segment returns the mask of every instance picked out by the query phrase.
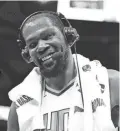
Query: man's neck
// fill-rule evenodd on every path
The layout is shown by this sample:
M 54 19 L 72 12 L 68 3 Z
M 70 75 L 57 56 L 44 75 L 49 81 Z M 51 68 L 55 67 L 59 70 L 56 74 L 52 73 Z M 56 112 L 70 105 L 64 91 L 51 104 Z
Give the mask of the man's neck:
M 71 56 L 70 56 L 68 61 L 68 65 L 65 71 L 58 76 L 54 78 L 45 79 L 46 82 L 49 87 L 56 90 L 60 90 L 64 88 L 73 78 L 75 78 L 77 72 L 75 66 L 74 60 L 72 56 L 72 53 Z

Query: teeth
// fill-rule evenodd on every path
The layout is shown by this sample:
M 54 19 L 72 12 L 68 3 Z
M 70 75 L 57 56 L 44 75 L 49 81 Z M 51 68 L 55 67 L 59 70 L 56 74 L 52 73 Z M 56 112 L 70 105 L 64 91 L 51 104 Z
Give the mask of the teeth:
M 42 61 L 46 61 L 46 60 L 51 58 L 52 55 L 48 55 L 48 56 L 42 58 Z

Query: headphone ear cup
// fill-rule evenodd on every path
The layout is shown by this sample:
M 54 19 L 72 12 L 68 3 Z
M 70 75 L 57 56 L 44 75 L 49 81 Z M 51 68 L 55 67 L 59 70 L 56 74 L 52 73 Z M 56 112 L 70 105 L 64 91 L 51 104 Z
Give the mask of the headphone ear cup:
M 31 56 L 30 58 L 29 52 L 26 46 L 24 45 L 26 45 L 25 42 L 24 38 L 22 36 L 21 31 L 18 36 L 17 42 L 19 47 L 20 47 L 20 50 L 22 50 L 21 55 L 23 59 L 24 59 L 26 63 L 31 63 L 32 61 Z
M 31 63 L 32 61 L 31 57 L 30 57 L 29 52 L 26 47 L 24 50 L 23 48 L 21 54 L 23 59 L 28 63 Z
M 64 29 L 67 40 L 70 45 L 71 43 L 70 47 L 72 45 L 75 40 L 76 42 L 76 38 L 78 41 L 79 37 L 79 34 L 78 34 L 76 29 L 71 27 L 65 27 Z

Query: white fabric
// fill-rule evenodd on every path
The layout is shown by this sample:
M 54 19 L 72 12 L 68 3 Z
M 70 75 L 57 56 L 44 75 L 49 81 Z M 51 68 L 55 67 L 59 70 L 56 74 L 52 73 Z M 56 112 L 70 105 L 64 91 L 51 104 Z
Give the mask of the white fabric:
M 19 123 L 20 131 L 32 131 L 32 125 L 34 116 L 39 112 L 40 112 L 39 107 L 41 105 L 41 101 L 42 87 L 41 89 L 42 83 L 41 78 L 37 71 L 38 69 L 36 66 L 25 79 L 23 82 L 9 92 L 9 94 L 8 94 L 10 99 L 16 103 L 17 103 L 17 99 L 21 96 L 24 95 L 28 96 L 35 99 L 33 99 L 33 100 L 28 103 L 21 106 L 17 109 L 18 119 Z M 42 125 L 41 123 L 39 126 Z
M 98 63 L 98 65 L 95 61 L 91 62 L 86 58 L 80 55 L 77 55 L 78 59 L 78 63 L 80 72 L 81 83 L 83 92 L 84 102 L 84 112 L 83 116 L 84 118 L 82 121 L 80 118 L 80 114 L 78 111 L 74 116 L 73 114 L 73 110 L 71 107 L 70 114 L 69 125 L 68 127 L 69 131 L 115 131 L 115 129 L 111 120 L 110 109 L 110 101 L 109 90 L 108 81 L 107 70 Z M 17 110 L 19 122 L 20 131 L 32 131 L 35 129 L 42 129 L 44 128 L 43 119 L 41 104 L 43 96 L 42 82 L 42 78 L 40 76 L 37 72 L 38 68 L 34 68 L 33 70 L 23 82 L 11 91 L 9 92 L 9 96 L 11 100 L 16 102 L 17 99 L 22 95 L 26 95 L 32 98 L 33 98 L 33 100 L 19 107 Z M 96 98 L 100 98 L 103 99 L 106 106 L 99 106 L 97 107 L 95 112 L 93 113 L 92 105 L 91 102 L 93 102 Z M 91 69 L 90 71 L 83 71 L 83 66 L 88 65 L 86 64 L 90 65 Z M 105 89 L 104 93 L 101 93 L 101 86 L 98 84 L 100 83 L 105 85 Z M 96 74 L 97 74 L 98 80 L 97 82 L 96 78 Z M 83 127 L 79 125 L 84 125 L 84 127 Z M 75 58 L 74 54 L 73 57 Z M 37 116 L 42 116 L 40 117 Z
M 86 64 L 90 65 L 91 67 L 91 71 L 86 71 L 86 72 L 82 70 L 82 68 L 84 65 L 81 60 L 79 56 L 78 59 L 78 64 L 80 68 L 81 83 L 83 92 L 84 102 L 84 131 L 115 131 L 115 129 L 111 120 L 110 105 L 110 100 L 109 89 L 108 78 L 107 69 L 104 67 L 99 63 L 95 61 L 90 62 L 86 62 Z M 96 110 L 96 112 L 92 113 L 92 110 L 91 101 L 93 101 L 97 98 L 100 98 L 104 100 L 106 106 L 98 106 Z M 101 88 L 99 84 L 103 84 L 105 85 L 105 89 L 104 93 L 102 93 L 100 92 L 100 88 Z M 96 74 L 98 78 L 98 82 L 96 79 Z

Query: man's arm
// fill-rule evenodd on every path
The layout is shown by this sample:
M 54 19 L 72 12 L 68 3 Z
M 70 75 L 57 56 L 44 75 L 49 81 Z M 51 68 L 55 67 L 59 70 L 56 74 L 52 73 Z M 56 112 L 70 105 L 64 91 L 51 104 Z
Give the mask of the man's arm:
M 109 81 L 110 95 L 111 110 L 111 114 L 114 125 L 117 126 L 119 125 L 120 127 L 119 122 L 119 83 L 120 79 L 119 76 L 119 72 L 118 71 L 109 69 L 108 71 Z
M 16 108 L 16 104 L 13 102 L 11 105 L 9 114 L 8 118 L 7 131 L 19 131 L 18 117 L 17 115 Z
M 119 105 L 119 79 L 120 81 L 119 76 L 119 72 L 118 71 L 109 69 L 108 72 L 109 80 L 110 94 L 111 106 L 111 110 L 114 106 Z

